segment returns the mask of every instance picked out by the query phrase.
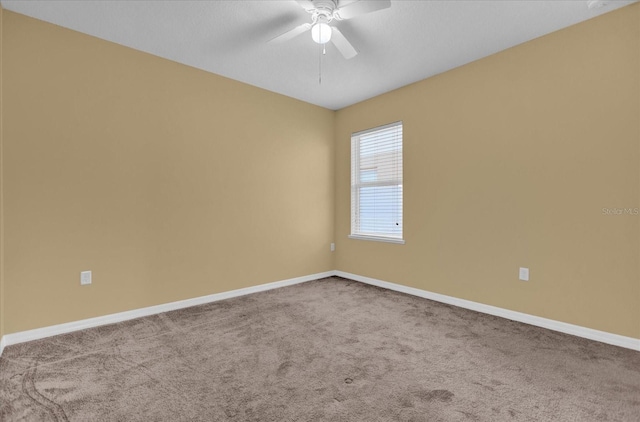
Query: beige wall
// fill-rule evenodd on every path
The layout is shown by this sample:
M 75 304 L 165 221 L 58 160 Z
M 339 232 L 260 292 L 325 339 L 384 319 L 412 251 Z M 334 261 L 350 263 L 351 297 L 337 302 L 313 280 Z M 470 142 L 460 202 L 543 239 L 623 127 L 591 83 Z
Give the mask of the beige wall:
M 640 5 L 635 4 L 337 112 L 336 123 L 336 269 L 622 335 L 640 338 L 640 215 L 603 216 L 602 207 L 640 208 Z M 404 225 L 406 245 L 399 245 L 348 239 L 350 219 L 350 133 L 400 120 L 404 121 Z M 518 266 L 530 267 L 531 281 L 518 281 Z
M 26 17 L 5 11 L 3 18 L 4 138 L 5 300 L 4 312 L 5 334 L 331 270 L 334 266 L 329 248 L 334 227 L 334 112 Z M 92 286 L 79 286 L 79 272 L 93 270 Z

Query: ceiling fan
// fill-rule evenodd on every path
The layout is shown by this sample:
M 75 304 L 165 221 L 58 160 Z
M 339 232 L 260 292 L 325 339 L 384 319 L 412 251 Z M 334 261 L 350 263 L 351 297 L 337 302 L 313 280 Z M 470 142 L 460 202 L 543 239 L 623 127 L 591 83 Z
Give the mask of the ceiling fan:
M 357 0 L 342 6 L 338 6 L 339 0 L 294 0 L 311 15 L 312 22 L 300 25 L 270 40 L 269 42 L 284 42 L 290 40 L 307 31 L 311 30 L 312 39 L 319 44 L 326 44 L 330 40 L 347 60 L 354 57 L 359 53 L 341 32 L 334 26 L 328 25 L 335 20 L 340 21 L 354 18 L 375 11 L 389 8 L 391 4 L 390 0 Z

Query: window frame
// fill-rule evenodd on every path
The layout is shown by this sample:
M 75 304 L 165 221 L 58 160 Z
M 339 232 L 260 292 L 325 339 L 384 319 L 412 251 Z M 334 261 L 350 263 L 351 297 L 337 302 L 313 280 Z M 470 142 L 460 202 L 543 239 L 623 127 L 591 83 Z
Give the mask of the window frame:
M 403 178 L 404 167 L 403 162 L 404 140 L 404 125 L 402 120 L 357 132 L 351 134 L 351 155 L 350 188 L 351 192 L 350 205 L 350 233 L 348 237 L 352 239 L 374 241 L 401 244 L 405 244 L 404 235 L 404 193 Z M 360 138 L 363 136 L 398 126 L 401 128 L 400 147 L 400 160 L 394 159 L 396 164 L 400 161 L 400 177 L 391 181 L 386 180 L 381 182 L 371 181 L 361 182 L 362 169 L 360 169 L 361 156 L 360 149 Z M 395 236 L 375 233 L 369 234 L 365 233 L 361 230 L 355 230 L 360 227 L 357 221 L 360 215 L 360 195 L 362 187 L 382 187 L 385 186 L 395 186 L 400 189 L 401 195 L 399 204 L 400 216 L 400 236 Z

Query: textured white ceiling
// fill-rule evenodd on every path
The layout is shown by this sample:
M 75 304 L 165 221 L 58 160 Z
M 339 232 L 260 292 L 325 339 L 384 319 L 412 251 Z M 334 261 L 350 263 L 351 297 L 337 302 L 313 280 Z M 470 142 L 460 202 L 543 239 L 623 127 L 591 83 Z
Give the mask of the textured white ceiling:
M 412 0 L 393 0 L 389 8 L 335 24 L 360 52 L 354 59 L 345 60 L 330 42 L 322 59 L 322 84 L 319 84 L 319 46 L 312 41 L 309 32 L 283 44 L 266 43 L 272 38 L 298 25 L 309 21 L 309 16 L 294 0 L 178 1 L 101 1 L 95 0 L 47 1 L 1 0 L 5 9 L 26 15 L 295 98 L 335 110 L 465 64 L 559 29 L 569 26 L 634 2 L 611 0 L 603 7 L 589 9 L 587 0 L 428 1 Z M 354 0 L 340 0 L 341 6 Z

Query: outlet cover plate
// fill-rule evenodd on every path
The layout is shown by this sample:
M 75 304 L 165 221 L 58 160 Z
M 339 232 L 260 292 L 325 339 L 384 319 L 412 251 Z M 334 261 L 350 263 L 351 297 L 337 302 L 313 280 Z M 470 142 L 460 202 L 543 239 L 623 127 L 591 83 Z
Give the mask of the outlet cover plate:
M 523 281 L 529 281 L 529 270 L 528 268 L 520 267 L 519 270 L 519 279 Z
M 90 271 L 82 271 L 80 274 L 80 284 L 83 285 L 88 285 L 92 283 L 92 272 Z

